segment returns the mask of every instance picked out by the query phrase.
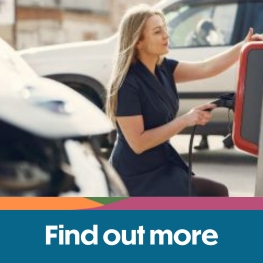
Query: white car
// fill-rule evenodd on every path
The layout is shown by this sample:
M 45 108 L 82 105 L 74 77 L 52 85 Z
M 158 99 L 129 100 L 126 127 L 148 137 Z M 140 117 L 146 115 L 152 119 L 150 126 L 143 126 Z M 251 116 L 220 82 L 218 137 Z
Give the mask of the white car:
M 255 32 L 262 32 L 263 24 L 263 1 L 231 0 L 227 1 L 203 0 L 166 0 L 158 3 L 157 6 L 162 9 L 167 20 L 170 36 L 170 52 L 167 56 L 178 60 L 194 61 L 201 60 L 225 50 L 243 39 L 251 26 L 254 27 Z M 64 44 L 23 50 L 18 53 L 35 69 L 39 75 L 51 78 L 66 84 L 79 92 L 89 99 L 102 109 L 105 101 L 105 92 L 112 68 L 112 62 L 114 58 L 114 49 L 117 38 L 116 34 L 109 38 L 101 41 L 89 41 L 77 43 Z M 179 94 L 181 101 L 179 115 L 183 114 L 195 106 L 213 100 L 223 93 L 235 91 L 237 83 L 237 64 L 223 74 L 206 80 L 185 83 L 178 85 Z M 213 120 L 206 126 L 198 127 L 196 133 L 205 135 L 210 134 L 226 135 L 229 131 L 227 110 L 219 109 L 213 112 Z M 183 133 L 189 133 L 190 129 L 186 129 Z
M 103 112 L 77 92 L 62 84 L 50 79 L 39 77 L 15 51 L 6 43 L 0 39 L 0 134 L 0 196 L 128 196 L 127 191 L 116 172 L 99 156 L 94 135 L 107 134 L 113 129 L 111 123 Z

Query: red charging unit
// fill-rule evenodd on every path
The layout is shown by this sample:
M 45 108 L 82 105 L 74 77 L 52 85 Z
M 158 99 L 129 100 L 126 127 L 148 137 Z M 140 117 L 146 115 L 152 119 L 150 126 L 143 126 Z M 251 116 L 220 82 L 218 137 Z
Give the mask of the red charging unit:
M 241 51 L 238 83 L 235 102 L 235 108 L 233 132 L 233 139 L 236 146 L 240 149 L 254 155 L 258 155 L 260 132 L 261 114 L 263 91 L 263 43 L 257 42 L 252 42 L 245 45 Z

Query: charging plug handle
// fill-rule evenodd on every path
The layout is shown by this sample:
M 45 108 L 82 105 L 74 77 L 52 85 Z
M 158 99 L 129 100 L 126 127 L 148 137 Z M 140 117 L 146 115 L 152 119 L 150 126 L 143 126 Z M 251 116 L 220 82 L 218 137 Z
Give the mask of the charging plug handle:
M 215 104 L 217 107 L 221 107 L 233 110 L 234 112 L 235 104 L 235 93 L 227 93 L 220 95 L 219 98 L 211 102 L 211 104 Z

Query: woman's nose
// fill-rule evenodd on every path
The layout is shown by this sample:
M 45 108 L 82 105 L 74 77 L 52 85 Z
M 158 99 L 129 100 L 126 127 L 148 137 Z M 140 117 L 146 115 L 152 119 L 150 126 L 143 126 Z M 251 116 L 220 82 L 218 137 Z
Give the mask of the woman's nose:
M 164 37 L 163 35 L 164 39 L 168 39 L 169 37 L 169 35 L 167 31 L 164 32 Z
M 163 30 L 163 36 L 165 39 L 169 38 L 169 35 L 167 30 Z

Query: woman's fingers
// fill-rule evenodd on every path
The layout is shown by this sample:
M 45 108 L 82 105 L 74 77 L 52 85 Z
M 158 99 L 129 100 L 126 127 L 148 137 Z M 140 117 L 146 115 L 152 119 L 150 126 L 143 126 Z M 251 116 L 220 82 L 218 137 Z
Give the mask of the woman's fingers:
M 204 111 L 209 110 L 211 110 L 215 108 L 217 106 L 214 104 L 209 103 L 207 104 L 201 105 L 195 108 L 198 110 Z
M 200 110 L 194 109 L 192 113 L 192 125 L 204 125 L 208 122 L 209 122 L 212 116 L 213 115 L 209 112 L 204 111 Z
M 199 121 L 199 124 L 204 125 L 210 120 L 212 116 L 210 112 L 200 111 L 199 112 L 199 119 L 198 117 Z
M 208 109 L 212 109 L 217 105 L 210 104 L 206 104 L 204 105 L 203 105 L 193 109 L 187 114 L 185 116 L 188 120 L 188 126 L 199 125 L 204 125 L 208 122 L 209 122 L 212 117 L 212 115 L 210 111 L 204 111 Z
M 252 41 L 263 41 L 263 35 L 261 34 L 254 34 L 251 38 Z
M 249 28 L 249 30 L 246 37 L 245 38 L 245 42 L 247 42 L 251 41 L 254 31 L 253 28 Z
M 246 37 L 245 38 L 245 42 L 256 41 L 263 41 L 263 35 L 261 34 L 257 34 L 259 33 L 254 34 L 253 28 L 250 28 Z

